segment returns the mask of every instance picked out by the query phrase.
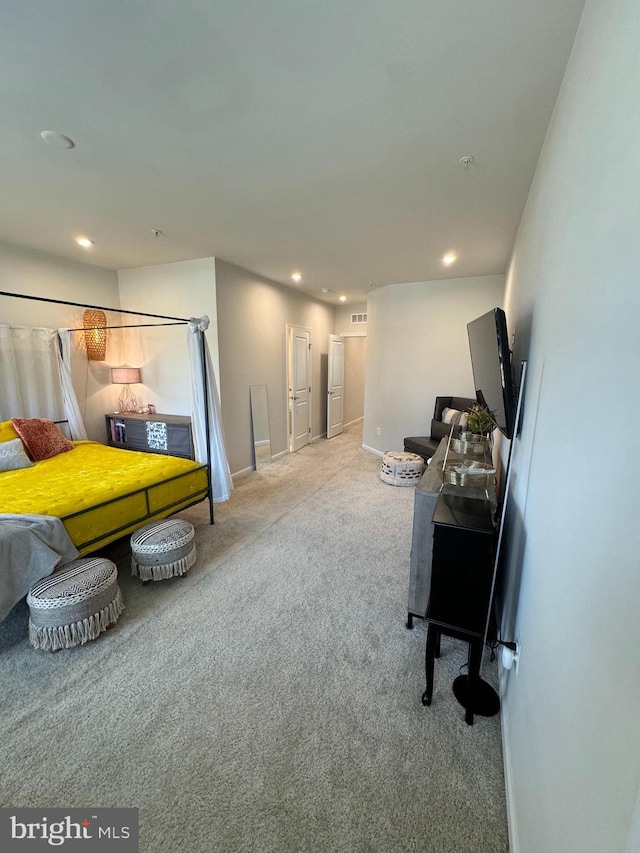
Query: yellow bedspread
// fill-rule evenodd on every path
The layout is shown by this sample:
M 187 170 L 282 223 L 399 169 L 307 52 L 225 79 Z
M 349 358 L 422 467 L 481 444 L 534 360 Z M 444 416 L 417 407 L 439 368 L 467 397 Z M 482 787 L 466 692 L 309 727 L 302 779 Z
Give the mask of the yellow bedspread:
M 59 517 L 80 553 L 85 554 L 133 531 L 148 521 L 163 518 L 207 496 L 206 466 L 182 458 L 117 449 L 89 441 L 74 442 L 74 450 L 37 463 L 32 467 L 0 473 L 0 513 L 39 514 Z

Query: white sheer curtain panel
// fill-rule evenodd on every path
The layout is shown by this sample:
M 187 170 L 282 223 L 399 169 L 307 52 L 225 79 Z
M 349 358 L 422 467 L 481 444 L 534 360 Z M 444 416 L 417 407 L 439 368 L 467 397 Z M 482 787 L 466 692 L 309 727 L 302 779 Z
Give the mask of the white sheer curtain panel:
M 42 328 L 0 326 L 0 421 L 8 420 L 14 417 L 44 417 L 53 420 L 65 419 L 63 399 L 56 351 L 58 346 L 56 331 Z
M 87 439 L 87 434 L 73 386 L 71 372 L 71 332 L 67 329 L 58 329 L 58 335 L 62 347 L 54 346 L 58 364 L 65 417 L 67 419 L 71 438 L 75 440 Z
M 220 412 L 220 402 L 208 344 L 204 333 L 209 325 L 209 318 L 205 315 L 201 318 L 191 318 L 188 325 L 188 342 L 191 373 L 192 421 L 196 460 L 202 464 L 207 463 L 207 438 L 205 413 L 205 399 L 208 412 L 209 424 L 209 438 L 211 458 L 211 483 L 213 502 L 227 501 L 233 488 L 224 442 Z M 207 386 L 206 399 L 203 383 L 203 359 L 206 363 Z

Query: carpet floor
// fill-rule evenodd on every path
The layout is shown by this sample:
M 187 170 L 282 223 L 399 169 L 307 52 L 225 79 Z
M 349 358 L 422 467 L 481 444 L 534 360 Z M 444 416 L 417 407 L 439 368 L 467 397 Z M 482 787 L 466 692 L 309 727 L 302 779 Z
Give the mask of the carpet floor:
M 199 559 L 185 577 L 145 585 L 130 576 L 128 542 L 117 543 L 102 553 L 117 561 L 126 608 L 116 626 L 91 644 L 55 654 L 31 649 L 27 635 L 28 609 L 22 601 L 0 626 L 0 757 L 3 807 L 138 807 L 142 853 L 258 853 L 408 853 L 506 853 L 508 845 L 499 717 L 480 718 L 469 728 L 450 687 L 466 659 L 466 645 L 443 637 L 432 706 L 423 708 L 425 625 L 405 628 L 414 489 L 389 486 L 379 480 L 380 459 L 361 449 L 358 429 L 313 444 L 242 479 L 228 503 L 216 505 L 216 524 L 210 527 L 205 503 L 180 514 L 195 525 Z M 485 661 L 482 677 L 495 683 L 495 669 Z

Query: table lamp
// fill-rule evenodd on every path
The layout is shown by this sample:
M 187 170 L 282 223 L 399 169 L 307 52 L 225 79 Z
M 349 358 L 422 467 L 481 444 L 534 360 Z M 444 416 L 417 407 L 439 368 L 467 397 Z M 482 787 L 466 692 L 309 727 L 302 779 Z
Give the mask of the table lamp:
M 124 386 L 118 400 L 119 412 L 133 412 L 137 411 L 138 404 L 137 400 L 129 385 L 141 382 L 141 372 L 140 368 L 123 366 L 111 368 L 111 382 L 114 384 L 120 384 Z

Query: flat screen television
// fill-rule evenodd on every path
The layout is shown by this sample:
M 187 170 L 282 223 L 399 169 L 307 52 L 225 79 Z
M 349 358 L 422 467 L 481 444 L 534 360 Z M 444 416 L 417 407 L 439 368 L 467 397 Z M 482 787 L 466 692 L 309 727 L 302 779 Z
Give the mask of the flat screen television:
M 496 308 L 467 324 L 475 389 L 477 401 L 491 412 L 498 428 L 509 440 L 513 437 L 515 426 L 515 401 L 510 353 L 505 313 L 502 309 Z

